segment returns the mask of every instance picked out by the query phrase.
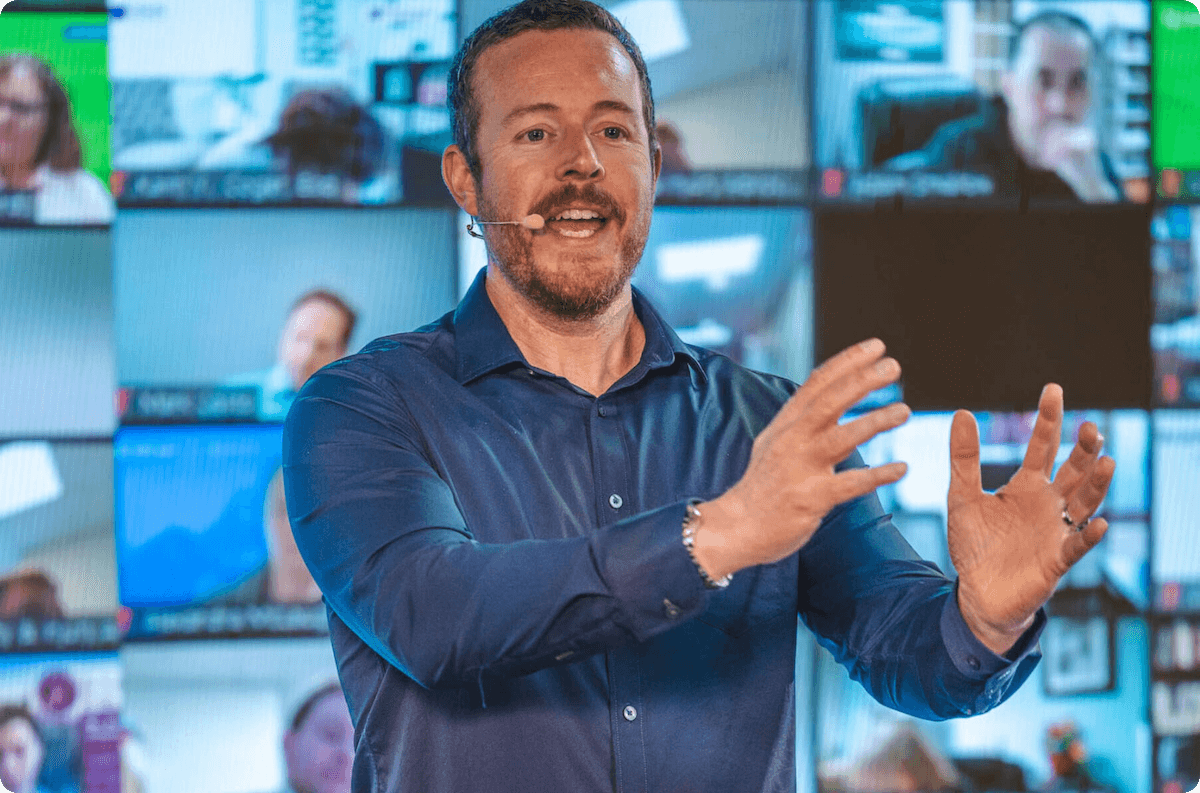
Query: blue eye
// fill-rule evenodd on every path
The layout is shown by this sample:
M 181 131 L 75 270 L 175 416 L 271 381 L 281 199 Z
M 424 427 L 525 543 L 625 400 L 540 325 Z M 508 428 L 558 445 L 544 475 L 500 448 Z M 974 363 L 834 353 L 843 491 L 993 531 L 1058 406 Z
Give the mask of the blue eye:
M 545 137 L 545 131 L 541 129 L 533 129 L 524 134 L 528 140 L 535 142 L 543 140 Z

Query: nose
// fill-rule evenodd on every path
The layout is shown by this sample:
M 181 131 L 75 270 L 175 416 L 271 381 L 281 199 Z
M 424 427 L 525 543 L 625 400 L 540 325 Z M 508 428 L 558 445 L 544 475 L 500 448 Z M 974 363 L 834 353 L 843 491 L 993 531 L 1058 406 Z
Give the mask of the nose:
M 590 137 L 585 130 L 579 129 L 566 136 L 563 147 L 563 158 L 557 173 L 559 179 L 593 180 L 601 178 L 604 174 L 604 167 Z
M 1047 111 L 1056 115 L 1064 115 L 1067 105 L 1067 99 L 1065 90 L 1055 88 L 1047 92 L 1045 102 Z

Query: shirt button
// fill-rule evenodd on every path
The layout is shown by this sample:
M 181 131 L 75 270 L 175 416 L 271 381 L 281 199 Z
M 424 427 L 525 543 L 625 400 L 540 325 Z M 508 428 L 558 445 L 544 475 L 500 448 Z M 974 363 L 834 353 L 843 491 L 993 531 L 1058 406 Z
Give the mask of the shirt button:
M 664 599 L 663 603 L 664 605 L 664 611 L 667 617 L 672 619 L 676 618 L 680 615 L 681 611 L 679 607 L 668 599 Z
M 974 670 L 978 670 L 980 667 L 980 662 L 978 658 L 972 655 L 973 656 L 968 656 L 966 660 L 969 667 Z
M 608 500 L 610 505 L 613 509 L 620 509 L 623 504 L 623 499 L 619 495 L 614 493 L 615 494 L 610 495 Z
M 597 409 L 598 415 L 601 417 L 605 417 L 607 414 L 606 408 L 601 404 Z
M 627 705 L 623 710 L 623 717 L 628 721 L 633 722 L 637 717 L 637 710 L 631 705 Z

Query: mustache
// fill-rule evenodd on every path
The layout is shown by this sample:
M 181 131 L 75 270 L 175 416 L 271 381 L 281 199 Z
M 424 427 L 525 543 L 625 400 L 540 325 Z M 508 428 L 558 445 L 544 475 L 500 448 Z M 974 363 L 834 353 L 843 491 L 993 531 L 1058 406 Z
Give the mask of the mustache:
M 575 202 L 587 203 L 597 207 L 606 218 L 613 219 L 623 223 L 625 219 L 625 212 L 611 196 L 592 182 L 581 187 L 575 184 L 567 184 L 542 198 L 531 211 L 547 219 L 552 216 L 552 211 Z

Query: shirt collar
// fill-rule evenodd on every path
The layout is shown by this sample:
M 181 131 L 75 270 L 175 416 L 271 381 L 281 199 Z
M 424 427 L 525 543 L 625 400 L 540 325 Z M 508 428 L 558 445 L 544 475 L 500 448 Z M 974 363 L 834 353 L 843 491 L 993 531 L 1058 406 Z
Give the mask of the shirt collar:
M 512 364 L 529 365 L 493 306 L 485 289 L 486 271 L 485 267 L 478 274 L 454 312 L 455 344 L 457 357 L 456 378 L 461 385 Z M 636 286 L 632 291 L 634 309 L 645 330 L 646 340 L 641 359 L 637 367 L 647 371 L 671 365 L 679 355 L 693 368 L 702 380 L 708 379 L 695 354 L 666 323 Z

